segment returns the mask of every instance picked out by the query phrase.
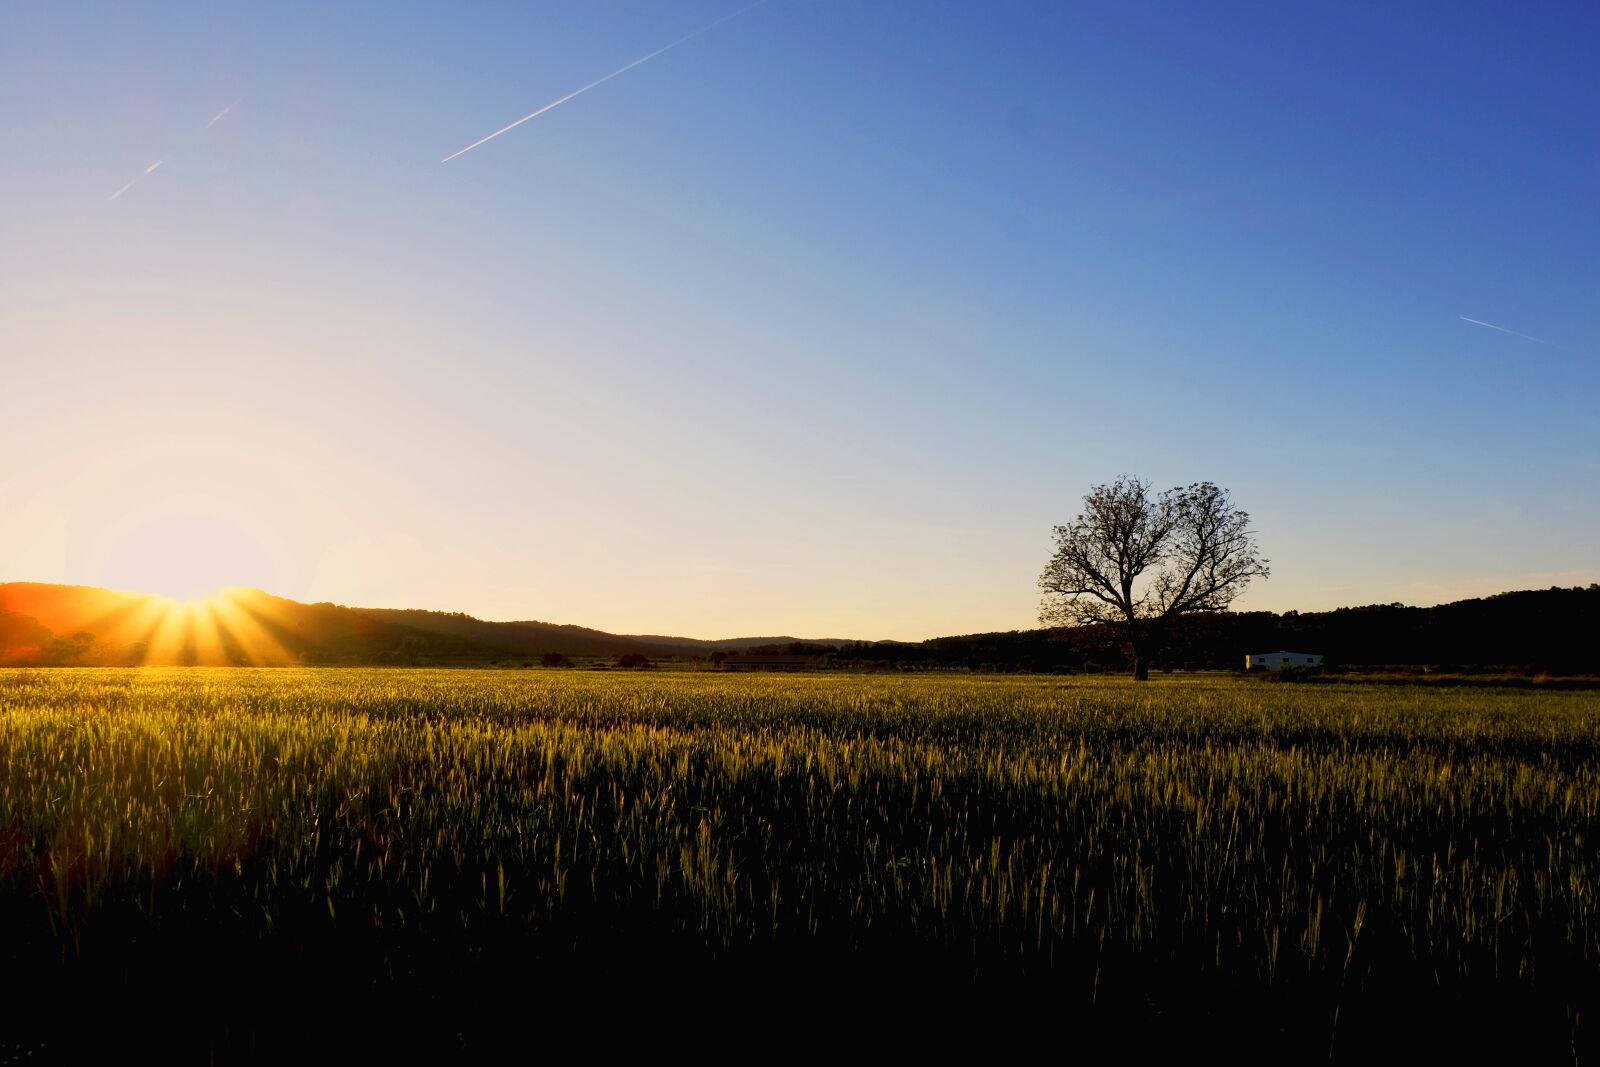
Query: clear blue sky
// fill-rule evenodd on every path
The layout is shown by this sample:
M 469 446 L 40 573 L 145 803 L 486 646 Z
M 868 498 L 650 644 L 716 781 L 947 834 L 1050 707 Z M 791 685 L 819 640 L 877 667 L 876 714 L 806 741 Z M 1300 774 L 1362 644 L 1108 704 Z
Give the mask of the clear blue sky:
M 1090 485 L 1129 471 L 1163 485 L 1210 479 L 1251 512 L 1275 574 L 1238 605 L 1279 610 L 1398 600 L 1422 604 L 1511 588 L 1600 580 L 1600 9 L 1592 4 L 1083 5 L 772 0 L 451 162 L 442 156 L 739 6 L 735 3 L 570 2 L 525 4 L 215 5 L 8 3 L 0 12 L 0 498 L 0 576 L 134 587 L 240 582 L 303 598 L 459 609 L 494 618 L 544 618 L 635 632 L 903 637 L 1032 626 L 1052 524 L 1070 519 Z

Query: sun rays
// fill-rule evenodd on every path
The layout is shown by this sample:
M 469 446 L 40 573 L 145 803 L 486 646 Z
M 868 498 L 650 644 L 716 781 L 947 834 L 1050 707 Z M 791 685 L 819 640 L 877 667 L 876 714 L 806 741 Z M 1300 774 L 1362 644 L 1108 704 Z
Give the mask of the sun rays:
M 84 633 L 94 639 L 75 648 L 65 665 L 140 665 L 275 666 L 301 663 L 300 655 L 284 641 L 290 630 L 282 620 L 280 602 L 256 589 L 235 587 L 192 598 L 118 592 L 87 587 L 53 587 L 49 597 L 32 597 L 26 585 L 15 585 L 0 597 L 0 609 L 35 618 L 61 639 Z M 50 662 L 53 650 L 42 643 L 37 649 L 9 649 L 6 658 Z
M 144 636 L 130 646 L 130 653 L 141 664 L 172 664 L 222 666 L 274 666 L 297 662 L 299 658 L 272 633 L 270 600 L 254 589 L 229 588 L 195 599 L 154 598 L 143 614 Z

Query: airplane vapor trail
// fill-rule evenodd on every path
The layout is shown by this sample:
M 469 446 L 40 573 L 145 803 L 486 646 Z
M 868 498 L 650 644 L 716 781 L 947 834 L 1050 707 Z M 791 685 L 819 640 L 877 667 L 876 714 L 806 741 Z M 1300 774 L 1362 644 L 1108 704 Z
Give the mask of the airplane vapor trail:
M 231 111 L 236 105 L 238 101 L 234 101 L 219 112 L 205 125 L 204 130 L 208 130 Z
M 1499 326 L 1492 323 L 1463 316 L 1457 316 L 1462 321 L 1481 326 L 1536 343 L 1553 347 L 1560 347 L 1551 342 Z
M 705 33 L 719 25 L 764 4 L 768 0 L 757 0 L 750 4 L 700 27 L 680 38 L 524 116 L 442 159 L 440 163 L 446 163 L 588 91 Z
M 109 197 L 107 201 L 114 201 L 130 189 L 145 176 L 151 173 L 161 166 L 161 161 L 158 160 Z
M 108 201 L 115 201 L 135 186 L 143 177 L 148 175 L 161 166 L 163 161 L 159 160 L 150 165 L 141 173 L 108 197 Z M 239 101 L 237 100 L 228 105 L 212 117 L 203 127 L 202 132 L 211 128 L 236 107 Z

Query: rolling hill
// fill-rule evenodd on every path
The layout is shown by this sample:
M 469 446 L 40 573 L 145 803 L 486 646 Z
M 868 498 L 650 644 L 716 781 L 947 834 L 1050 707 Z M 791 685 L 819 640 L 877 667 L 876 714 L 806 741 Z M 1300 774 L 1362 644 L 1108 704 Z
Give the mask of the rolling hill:
M 250 664 L 267 666 L 332 664 L 471 665 L 536 663 L 547 652 L 590 661 L 637 654 L 653 659 L 703 660 L 717 653 L 780 652 L 819 664 L 932 669 L 1079 671 L 1123 669 L 1125 654 L 1115 634 L 1102 627 L 1044 629 L 945 637 L 914 643 L 755 637 L 708 640 L 652 635 L 619 635 L 580 626 L 536 621 L 492 622 L 461 613 L 300 603 L 253 589 L 229 589 L 203 605 L 182 605 L 154 596 L 86 587 L 21 582 L 0 584 L 0 665 Z M 1230 612 L 1190 617 L 1174 627 L 1159 666 L 1193 669 L 1237 669 L 1246 651 L 1303 650 L 1325 654 L 1331 666 L 1425 665 L 1582 673 L 1600 672 L 1600 586 L 1512 592 L 1431 607 L 1385 604 L 1308 613 Z
M 635 653 L 652 658 L 690 658 L 798 641 L 791 637 L 734 638 L 720 641 L 654 636 L 618 635 L 579 626 L 535 621 L 488 622 L 466 614 L 415 609 L 356 608 L 328 603 L 302 603 L 244 587 L 226 590 L 201 606 L 178 605 L 161 597 L 89 587 L 19 582 L 0 584 L 0 665 L 226 664 L 479 664 L 511 660 L 536 660 L 548 652 L 583 658 L 609 658 Z M 833 639 L 806 644 L 840 646 L 847 642 Z

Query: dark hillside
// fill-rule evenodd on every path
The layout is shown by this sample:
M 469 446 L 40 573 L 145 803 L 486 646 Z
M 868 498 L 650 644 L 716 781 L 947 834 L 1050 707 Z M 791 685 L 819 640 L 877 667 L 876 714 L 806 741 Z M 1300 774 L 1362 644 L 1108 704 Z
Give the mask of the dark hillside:
M 746 638 L 719 640 L 617 635 L 583 627 L 535 621 L 492 622 L 459 613 L 302 603 L 247 589 L 228 590 L 201 607 L 177 605 L 163 598 L 84 587 L 0 582 L 0 665 L 215 664 L 317 664 L 482 665 L 505 661 L 537 662 L 547 654 L 591 658 L 708 659 L 713 652 L 803 656 L 808 666 L 1066 672 L 1122 671 L 1128 661 L 1116 633 L 1104 627 L 1045 629 L 944 637 L 918 643 Z M 1425 608 L 1391 604 L 1302 613 L 1218 613 L 1187 618 L 1174 627 L 1156 669 L 1239 669 L 1247 653 L 1286 650 L 1322 653 L 1331 667 L 1409 667 L 1563 673 L 1600 673 L 1600 585 L 1507 593 Z
M 1157 669 L 1240 669 L 1247 653 L 1289 650 L 1324 654 L 1330 667 L 1415 667 L 1585 674 L 1600 673 L 1600 585 L 1513 592 L 1430 607 L 1374 605 L 1323 612 L 1262 612 L 1205 614 L 1186 618 L 1174 627 Z M 1113 632 L 1101 626 L 997 633 L 938 638 L 917 644 L 852 645 L 838 650 L 837 661 L 942 668 L 1064 671 L 1123 670 L 1127 665 L 1126 654 Z
M 329 603 L 305 604 L 250 589 L 229 589 L 199 605 L 181 605 L 161 597 L 81 587 L 26 583 L 0 583 L 0 665 L 122 665 L 126 664 L 231 665 L 353 664 L 478 662 L 493 658 L 499 650 L 456 637 L 424 632 Z
M 497 622 L 482 620 L 466 614 L 410 609 L 358 609 L 348 609 L 370 618 L 400 625 L 422 632 L 449 636 L 519 655 L 538 655 L 551 652 L 582 656 L 618 656 L 633 652 L 656 656 L 683 654 L 698 642 L 681 642 L 668 638 L 640 638 L 616 635 L 579 626 L 535 621 Z

